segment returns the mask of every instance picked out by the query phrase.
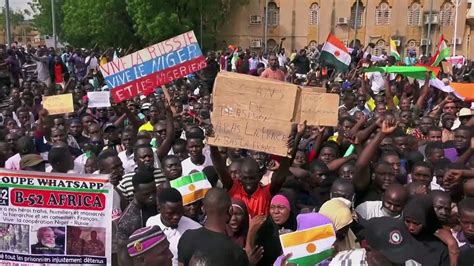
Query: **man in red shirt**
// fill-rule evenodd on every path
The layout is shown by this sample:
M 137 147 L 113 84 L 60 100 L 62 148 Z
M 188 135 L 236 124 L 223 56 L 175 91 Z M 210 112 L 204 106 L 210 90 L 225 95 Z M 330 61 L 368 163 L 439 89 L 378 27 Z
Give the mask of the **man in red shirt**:
M 281 158 L 279 169 L 273 173 L 271 184 L 266 185 L 262 185 L 260 181 L 264 173 L 260 169 L 258 163 L 253 158 L 249 157 L 242 159 L 241 170 L 241 176 L 240 180 L 233 180 L 228 171 L 224 160 L 221 156 L 217 147 L 211 145 L 211 157 L 215 168 L 224 187 L 228 192 L 230 197 L 242 200 L 247 206 L 250 216 L 254 217 L 258 215 L 264 215 L 268 214 L 270 203 L 272 196 L 278 193 L 285 181 L 286 177 L 290 175 L 289 168 L 291 164 L 291 159 L 287 157 Z
M 269 57 L 269 63 L 270 67 L 266 69 L 262 72 L 261 77 L 283 81 L 285 81 L 285 75 L 283 71 L 279 69 L 279 63 L 278 58 L 275 53 L 271 53 Z

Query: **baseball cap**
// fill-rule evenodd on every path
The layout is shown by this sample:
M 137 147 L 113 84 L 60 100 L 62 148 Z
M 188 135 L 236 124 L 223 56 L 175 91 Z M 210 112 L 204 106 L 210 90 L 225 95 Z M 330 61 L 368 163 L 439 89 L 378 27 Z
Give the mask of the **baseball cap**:
M 32 167 L 44 162 L 46 162 L 40 155 L 36 154 L 27 154 L 22 157 L 20 161 L 20 168 L 23 169 L 27 167 Z
M 360 222 L 366 229 L 365 234 L 367 242 L 371 248 L 379 251 L 389 260 L 393 263 L 402 264 L 415 257 L 418 245 L 415 240 L 406 229 L 402 221 L 391 217 L 379 217 L 377 218 L 373 218 L 367 221 L 363 220 Z
M 104 125 L 103 129 L 104 133 L 108 131 L 109 130 L 117 129 L 117 126 L 112 123 L 108 123 Z
M 151 103 L 145 102 L 147 103 L 143 103 L 141 106 L 141 110 L 147 110 L 151 107 Z
M 150 226 L 142 228 L 137 230 L 130 236 L 128 241 L 127 248 L 130 257 L 134 257 L 142 254 L 146 252 L 156 246 L 164 240 L 166 239 L 166 235 L 163 232 L 159 226 Z
M 461 110 L 459 112 L 458 116 L 461 117 L 468 116 L 472 116 L 473 114 L 472 110 L 471 110 L 467 108 L 461 108 Z

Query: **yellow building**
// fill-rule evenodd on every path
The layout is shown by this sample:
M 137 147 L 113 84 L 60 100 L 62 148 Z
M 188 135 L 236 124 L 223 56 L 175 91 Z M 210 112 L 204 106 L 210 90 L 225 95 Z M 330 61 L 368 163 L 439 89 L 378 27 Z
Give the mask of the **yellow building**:
M 16 25 L 11 25 L 11 36 L 12 42 L 17 42 L 23 45 L 30 44 L 35 46 L 44 44 L 44 40 L 41 40 L 39 32 L 34 28 L 32 21 L 26 20 L 20 22 Z M 0 27 L 1 34 L 0 35 L 0 43 L 5 44 L 7 39 L 4 24 L 1 24 Z
M 376 55 L 381 54 L 384 50 L 388 52 L 390 38 L 396 40 L 399 52 L 404 55 L 408 49 L 415 49 L 418 55 L 425 53 L 431 39 L 431 45 L 428 54 L 433 52 L 442 33 L 453 51 L 453 43 L 456 42 L 456 54 L 474 58 L 474 47 L 470 41 L 471 32 L 474 32 L 474 0 L 299 0 L 268 0 L 268 13 L 265 8 L 267 0 L 249 0 L 248 4 L 234 10 L 227 20 L 221 25 L 219 39 L 223 42 L 257 50 L 265 49 L 265 39 L 269 49 L 280 43 L 281 38 L 287 37 L 283 44 L 288 54 L 295 49 L 300 49 L 306 46 L 324 43 L 328 33 L 332 32 L 348 46 L 355 39 L 365 45 L 372 43 L 376 44 L 376 48 L 370 52 Z M 456 1 L 461 2 L 458 8 L 457 35 L 454 34 L 456 9 Z M 431 24 L 429 17 L 431 8 Z

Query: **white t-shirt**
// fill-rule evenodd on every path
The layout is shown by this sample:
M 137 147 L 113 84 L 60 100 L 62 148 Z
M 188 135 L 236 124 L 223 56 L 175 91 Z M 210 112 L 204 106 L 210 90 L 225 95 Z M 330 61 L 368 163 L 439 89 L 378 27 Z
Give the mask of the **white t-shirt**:
M 20 170 L 20 165 L 21 157 L 19 153 L 16 153 L 16 154 L 7 159 L 5 163 L 5 169 L 12 170 Z
M 166 236 L 169 243 L 170 243 L 169 248 L 173 255 L 173 266 L 178 266 L 178 245 L 180 238 L 184 233 L 185 231 L 190 230 L 197 229 L 203 226 L 187 217 L 182 216 L 178 224 L 178 228 L 171 228 L 164 225 L 161 220 L 161 214 L 157 215 L 149 218 L 146 223 L 146 226 L 151 226 L 156 225 L 160 227 Z
M 388 217 L 399 218 L 400 216 L 401 215 L 394 216 L 396 217 L 391 216 L 383 209 L 383 205 L 382 201 L 366 201 L 357 206 L 355 210 L 363 219 L 368 220 L 372 218 L 381 217 Z
M 181 162 L 182 166 L 182 172 L 183 176 L 190 174 L 191 171 L 195 170 L 199 172 L 201 172 L 205 167 L 209 166 L 213 166 L 212 161 L 209 154 L 203 151 L 203 156 L 204 154 L 205 159 L 203 164 L 199 165 L 194 164 L 191 160 L 191 158 L 187 158 L 187 159 Z

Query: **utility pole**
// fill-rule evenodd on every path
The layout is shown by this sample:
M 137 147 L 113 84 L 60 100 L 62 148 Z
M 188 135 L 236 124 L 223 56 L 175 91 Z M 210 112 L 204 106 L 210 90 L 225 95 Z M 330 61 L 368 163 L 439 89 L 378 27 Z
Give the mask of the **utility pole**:
M 7 47 L 10 48 L 11 48 L 11 37 L 10 20 L 10 15 L 9 0 L 5 0 L 5 10 L 6 28 L 6 39 Z
M 354 24 L 355 31 L 353 43 L 353 47 L 354 49 L 356 48 L 356 44 L 358 29 L 358 22 L 359 16 L 358 18 L 359 8 L 359 0 L 357 0 L 356 5 Z
M 431 51 L 430 46 L 431 48 L 431 26 L 432 18 L 433 4 L 433 0 L 431 0 L 430 3 L 430 7 L 428 19 L 427 39 L 428 42 L 426 52 L 425 50 L 425 55 L 426 55 Z
M 264 52 L 266 53 L 268 50 L 267 44 L 267 40 L 268 36 L 267 37 L 268 29 L 268 0 L 266 0 L 265 3 L 265 14 L 264 31 L 264 48 L 265 46 Z
M 456 54 L 456 47 L 457 33 L 458 15 L 458 11 L 460 4 L 461 6 L 462 0 L 454 0 L 455 8 L 455 16 L 454 27 L 453 48 L 453 52 L 452 56 L 455 56 Z
M 201 45 L 200 45 L 201 47 L 199 48 L 203 49 L 203 18 L 202 11 L 202 7 L 201 5 L 200 16 L 200 35 Z
M 54 48 L 56 51 L 57 47 L 57 40 L 56 29 L 55 12 L 55 0 L 51 0 L 52 19 L 53 37 Z

